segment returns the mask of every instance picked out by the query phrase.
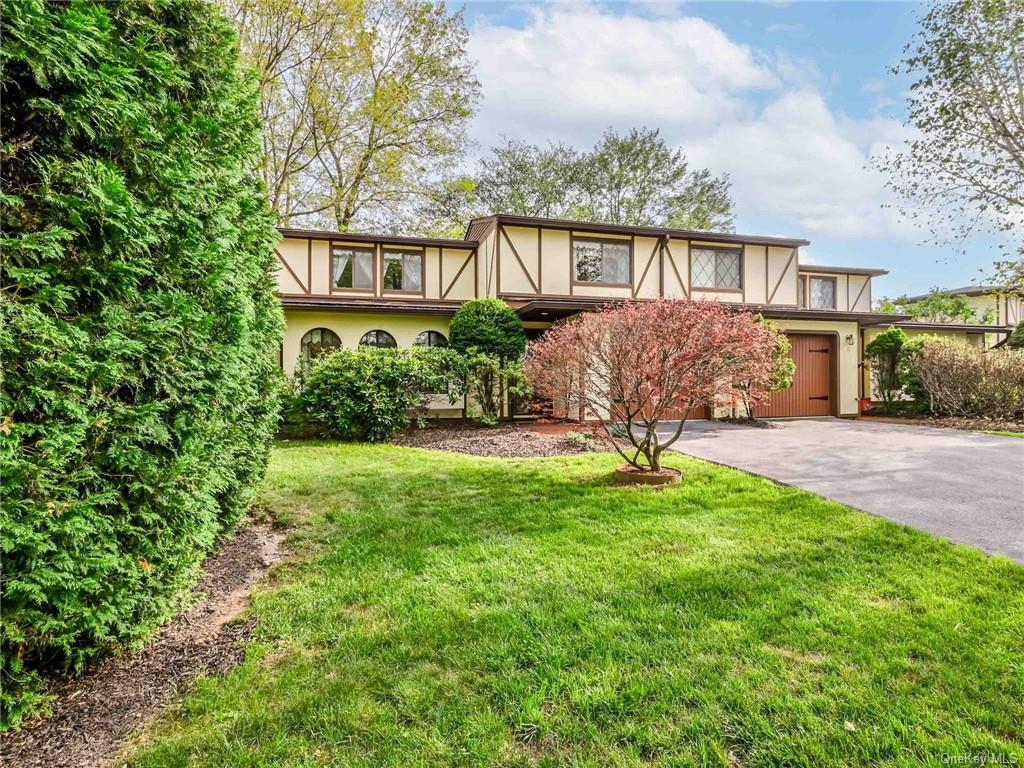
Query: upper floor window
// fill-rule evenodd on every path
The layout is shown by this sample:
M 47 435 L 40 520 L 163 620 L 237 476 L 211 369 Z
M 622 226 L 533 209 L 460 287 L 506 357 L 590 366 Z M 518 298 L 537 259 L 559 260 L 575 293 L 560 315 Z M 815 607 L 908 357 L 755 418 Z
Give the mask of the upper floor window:
M 374 260 L 374 249 L 342 246 L 332 246 L 332 286 L 341 289 L 350 289 L 373 290 L 374 284 L 373 268 Z
M 631 250 L 629 241 L 619 241 L 588 239 L 573 239 L 574 261 L 574 278 L 576 282 L 595 283 L 630 286 L 630 270 Z
M 448 347 L 449 343 L 446 337 L 439 332 L 431 330 L 421 332 L 416 338 L 415 346 L 440 347 Z
M 836 278 L 809 277 L 808 280 L 809 308 L 814 309 L 836 309 Z
M 314 328 L 304 334 L 300 341 L 300 354 L 305 362 L 342 347 L 342 343 L 338 335 L 329 329 L 325 328 Z
M 737 249 L 709 248 L 695 248 L 691 249 L 691 284 L 693 288 L 717 290 L 742 290 L 741 272 L 741 251 Z
M 398 346 L 394 337 L 389 333 L 379 329 L 375 329 L 364 334 L 359 341 L 359 345 L 382 348 L 395 348 Z
M 418 251 L 392 250 L 385 249 L 383 253 L 383 290 L 397 291 L 422 292 L 423 253 Z

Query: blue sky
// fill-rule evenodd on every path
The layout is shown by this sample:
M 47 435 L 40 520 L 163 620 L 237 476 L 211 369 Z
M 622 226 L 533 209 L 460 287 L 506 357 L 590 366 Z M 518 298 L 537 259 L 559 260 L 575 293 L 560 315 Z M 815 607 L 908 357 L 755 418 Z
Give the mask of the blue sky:
M 914 34 L 919 6 L 909 3 L 770 2 L 766 3 L 561 3 L 553 4 L 477 2 L 464 6 L 471 48 L 484 98 L 470 130 L 481 151 L 505 136 L 540 143 L 560 141 L 586 148 L 609 126 L 621 131 L 640 124 L 660 129 L 668 141 L 683 148 L 693 164 L 731 175 L 739 232 L 807 237 L 813 243 L 801 256 L 809 263 L 885 267 L 891 274 L 878 280 L 875 296 L 923 292 L 934 286 L 957 287 L 975 282 L 998 255 L 994 235 L 980 235 L 960 248 L 926 244 L 927 234 L 882 205 L 893 200 L 880 174 L 866 167 L 871 157 L 897 146 L 909 135 L 903 124 L 907 81 L 888 72 Z

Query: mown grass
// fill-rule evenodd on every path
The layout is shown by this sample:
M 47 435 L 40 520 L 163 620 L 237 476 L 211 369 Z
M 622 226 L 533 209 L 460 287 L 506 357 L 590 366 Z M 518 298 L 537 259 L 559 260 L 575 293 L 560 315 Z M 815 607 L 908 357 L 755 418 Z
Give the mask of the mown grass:
M 1003 430 L 984 430 L 985 434 L 990 434 L 1009 437 L 1024 438 L 1024 432 L 1019 432 Z
M 669 461 L 684 471 L 683 485 L 663 491 L 609 487 L 613 455 L 504 462 L 388 446 L 285 444 L 275 449 L 263 501 L 291 526 L 298 555 L 253 602 L 258 638 L 245 663 L 224 678 L 201 681 L 178 710 L 151 729 L 129 762 L 139 766 L 641 766 L 904 765 L 941 762 L 946 755 L 1024 755 L 1024 569 L 740 472 L 678 457 Z

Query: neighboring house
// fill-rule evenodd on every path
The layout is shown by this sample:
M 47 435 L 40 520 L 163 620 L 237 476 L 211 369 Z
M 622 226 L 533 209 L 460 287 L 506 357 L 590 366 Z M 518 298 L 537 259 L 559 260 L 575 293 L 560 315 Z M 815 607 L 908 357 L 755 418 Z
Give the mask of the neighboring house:
M 869 332 L 910 320 L 905 316 L 872 312 L 872 279 L 886 270 L 800 264 L 799 250 L 808 240 L 497 215 L 472 220 L 463 240 L 399 237 L 281 228 L 279 286 L 287 324 L 279 363 L 291 372 L 302 357 L 333 346 L 354 347 L 361 343 L 381 346 L 446 345 L 450 319 L 462 302 L 477 297 L 499 297 L 512 306 L 521 317 L 529 338 L 536 338 L 555 320 L 614 301 L 647 300 L 662 297 L 716 300 L 759 312 L 790 335 L 797 368 L 793 387 L 777 394 L 758 413 L 767 416 L 856 416 L 865 385 L 862 350 Z M 981 338 L 974 327 L 959 327 L 948 332 Z M 461 415 L 461 408 L 439 409 L 438 415 Z
M 978 320 L 978 325 L 993 329 L 984 334 L 984 343 L 987 348 L 1006 339 L 1012 329 L 1024 318 L 1024 301 L 1021 297 L 1009 294 L 1001 286 L 981 285 L 953 289 L 944 292 L 954 296 L 964 296 L 973 308 Z M 914 323 L 914 327 L 923 332 L 927 332 L 934 324 L 921 321 Z M 912 302 L 928 298 L 926 294 L 918 296 L 908 297 L 907 301 Z M 963 324 L 955 322 L 942 325 L 948 327 Z

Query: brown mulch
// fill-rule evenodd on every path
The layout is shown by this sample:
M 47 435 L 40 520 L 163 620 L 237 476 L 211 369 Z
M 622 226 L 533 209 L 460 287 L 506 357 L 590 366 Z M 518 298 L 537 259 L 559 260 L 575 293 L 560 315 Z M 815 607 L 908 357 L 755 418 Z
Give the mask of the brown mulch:
M 1024 433 L 1024 423 L 1008 421 L 988 420 L 980 418 L 962 417 L 925 417 L 915 418 L 898 416 L 866 415 L 861 417 L 864 421 L 874 421 L 883 423 L 904 424 L 971 431 L 977 431 L 992 430 Z
M 55 686 L 51 715 L 27 724 L 21 731 L 4 733 L 0 739 L 0 750 L 4 765 L 46 768 L 57 766 L 110 766 L 118 755 L 124 740 L 156 710 L 179 696 L 196 677 L 224 672 L 241 661 L 253 628 L 252 620 L 233 622 L 248 605 L 250 591 L 267 569 L 283 557 L 283 534 L 264 522 L 249 521 L 207 559 L 195 591 L 206 596 L 159 630 L 145 648 L 109 657 L 80 678 L 67 679 Z
M 432 427 L 408 432 L 400 436 L 395 442 L 400 445 L 468 454 L 477 456 L 511 458 L 586 454 L 595 451 L 609 451 L 613 449 L 606 439 L 587 429 L 587 434 L 594 435 L 588 444 L 575 443 L 562 434 L 553 434 L 548 431 L 541 432 L 525 426 L 499 426 L 494 428 L 472 427 L 453 428 L 441 427 Z

